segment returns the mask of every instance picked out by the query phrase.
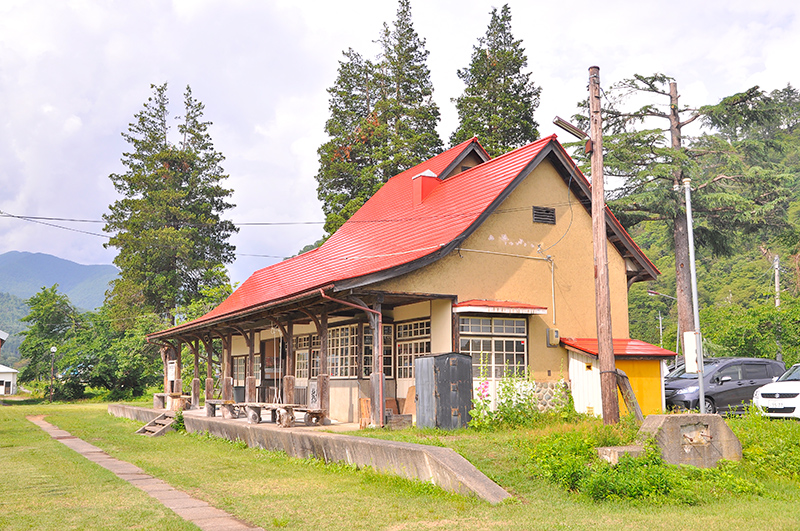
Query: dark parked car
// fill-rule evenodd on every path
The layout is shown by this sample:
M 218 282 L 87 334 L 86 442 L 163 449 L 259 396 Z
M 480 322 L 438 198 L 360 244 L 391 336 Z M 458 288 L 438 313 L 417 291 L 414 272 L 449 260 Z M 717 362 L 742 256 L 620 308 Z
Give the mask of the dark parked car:
M 704 380 L 706 412 L 711 413 L 741 412 L 751 402 L 755 389 L 772 381 L 786 371 L 783 362 L 760 358 L 709 358 L 704 360 Z M 699 388 L 697 374 L 686 372 L 682 366 L 669 373 L 665 379 L 665 401 L 668 409 L 699 409 Z

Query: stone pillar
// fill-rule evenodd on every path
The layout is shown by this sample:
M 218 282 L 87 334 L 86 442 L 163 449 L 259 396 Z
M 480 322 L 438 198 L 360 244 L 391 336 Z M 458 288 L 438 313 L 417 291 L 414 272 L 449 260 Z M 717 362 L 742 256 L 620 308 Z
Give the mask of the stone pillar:
M 166 409 L 166 393 L 155 393 L 154 396 L 153 409 Z
M 292 375 L 288 375 L 283 377 L 283 395 L 285 404 L 291 404 L 295 403 L 295 377 Z
M 330 374 L 319 374 L 317 381 L 317 393 L 318 391 L 320 409 L 324 410 L 324 416 L 327 417 L 330 412 L 330 405 L 329 388 Z
M 205 399 L 208 400 L 213 399 L 214 383 L 214 382 L 213 378 L 209 377 L 205 379 Z
M 245 402 L 257 402 L 257 393 L 256 376 L 247 376 L 245 383 Z
M 370 376 L 370 393 L 372 405 L 372 425 L 381 427 L 385 425 L 385 420 L 383 417 L 385 413 L 385 407 L 380 407 L 385 404 L 384 392 L 385 388 L 385 375 L 381 372 L 372 372 Z
M 199 407 L 200 389 L 200 379 L 196 377 L 197 378 L 193 378 L 191 385 L 191 400 L 190 409 L 196 409 Z
M 173 393 L 176 394 L 181 394 L 182 396 L 182 380 L 179 376 L 174 382 L 174 389 Z
M 221 390 L 222 400 L 228 401 L 232 401 L 234 399 L 233 382 L 233 377 L 224 377 L 222 382 L 222 386 Z
M 222 400 L 233 402 L 233 377 L 224 377 L 222 385 Z M 227 419 L 236 418 L 235 410 L 231 404 L 224 404 L 221 406 L 222 412 L 222 416 Z

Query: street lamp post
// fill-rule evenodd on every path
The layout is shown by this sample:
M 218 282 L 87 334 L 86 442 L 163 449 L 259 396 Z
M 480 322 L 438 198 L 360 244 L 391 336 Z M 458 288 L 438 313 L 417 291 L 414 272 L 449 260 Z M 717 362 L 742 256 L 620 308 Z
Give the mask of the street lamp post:
M 52 346 L 50 350 L 51 354 L 51 374 L 50 397 L 50 404 L 53 400 L 54 376 L 54 364 L 55 356 L 57 351 L 57 347 Z
M 695 250 L 693 230 L 693 224 L 691 200 L 691 178 L 684 178 L 683 182 L 685 189 L 685 194 L 688 240 L 689 248 L 689 257 L 693 303 L 694 334 L 695 342 L 695 351 L 697 359 L 697 366 L 699 393 L 699 407 L 701 415 L 706 413 L 705 396 L 704 369 L 702 343 L 700 330 L 697 280 L 695 258 Z M 688 352 L 688 348 L 684 348 L 685 354 Z

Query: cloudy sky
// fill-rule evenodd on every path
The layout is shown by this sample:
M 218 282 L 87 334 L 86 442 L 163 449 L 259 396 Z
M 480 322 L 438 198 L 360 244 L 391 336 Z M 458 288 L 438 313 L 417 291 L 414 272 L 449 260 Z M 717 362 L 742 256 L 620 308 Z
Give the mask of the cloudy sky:
M 327 88 L 333 83 L 342 50 L 350 47 L 371 58 L 377 53 L 376 39 L 383 23 L 394 21 L 397 5 L 395 0 L 218 1 L 214 0 L 156 1 L 0 0 L 0 212 L 17 216 L 98 220 L 117 196 L 107 175 L 123 171 L 119 156 L 128 147 L 120 135 L 149 96 L 151 84 L 169 83 L 173 117 L 181 114 L 182 91 L 188 83 L 204 105 L 216 148 L 226 156 L 225 167 L 237 206 L 226 214 L 236 223 L 272 222 L 286 225 L 246 226 L 234 238 L 238 256 L 231 268 L 233 280 L 242 282 L 252 271 L 293 253 L 322 236 L 322 213 L 316 195 L 317 147 L 326 140 L 323 129 L 327 114 Z M 542 135 L 558 132 L 551 123 L 554 115 L 571 116 L 578 100 L 585 98 L 589 66 L 599 65 L 604 88 L 632 74 L 662 72 L 677 79 L 683 104 L 708 104 L 757 84 L 767 90 L 800 84 L 796 56 L 800 46 L 800 3 L 781 0 L 674 0 L 670 2 L 624 0 L 549 2 L 530 0 L 509 0 L 515 36 L 525 42 L 532 78 L 542 89 L 541 105 L 536 113 Z M 426 42 L 437 104 L 443 113 L 439 132 L 445 143 L 457 122 L 452 100 L 464 89 L 455 71 L 468 65 L 473 45 L 485 32 L 491 8 L 503 5 L 483 0 L 412 0 L 413 25 Z M 73 230 L 23 220 L 0 215 L 0 254 L 12 250 L 49 253 L 84 264 L 112 263 L 115 250 L 103 248 L 102 223 L 46 222 Z

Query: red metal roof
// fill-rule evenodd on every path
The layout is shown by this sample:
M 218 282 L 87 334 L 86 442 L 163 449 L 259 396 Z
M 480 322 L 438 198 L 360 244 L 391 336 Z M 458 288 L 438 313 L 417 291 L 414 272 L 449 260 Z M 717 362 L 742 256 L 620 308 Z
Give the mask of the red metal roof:
M 514 313 L 537 314 L 542 314 L 548 312 L 546 307 L 511 301 L 483 300 L 473 299 L 453 304 L 454 311 L 458 314 L 458 311 L 492 311 L 500 313 Z
M 469 140 L 392 178 L 359 210 L 319 248 L 256 271 L 227 299 L 213 310 L 192 323 L 209 320 L 328 285 L 340 280 L 358 277 L 397 266 L 435 252 L 464 232 L 543 147 L 555 139 L 548 137 L 443 180 L 418 206 L 413 207 L 411 190 L 413 177 L 429 169 L 438 176 L 475 140 Z
M 615 357 L 620 358 L 639 358 L 643 357 L 658 358 L 671 358 L 677 355 L 676 353 L 648 343 L 640 340 L 632 339 L 613 339 L 613 349 Z M 598 342 L 597 338 L 561 338 L 561 343 L 569 349 L 576 350 L 597 357 L 598 353 Z
M 319 248 L 256 271 L 225 301 L 201 318 L 155 334 L 161 336 L 267 306 L 304 296 L 321 288 L 387 271 L 433 254 L 467 235 L 479 225 L 479 218 L 501 202 L 507 189 L 546 148 L 557 151 L 564 160 L 572 161 L 553 135 L 517 149 L 442 180 L 416 206 L 412 200 L 413 178 L 423 172 L 430 171 L 440 178 L 464 154 L 471 150 L 485 152 L 476 139 L 468 140 L 392 178 Z M 588 180 L 575 168 L 578 178 L 588 187 Z

